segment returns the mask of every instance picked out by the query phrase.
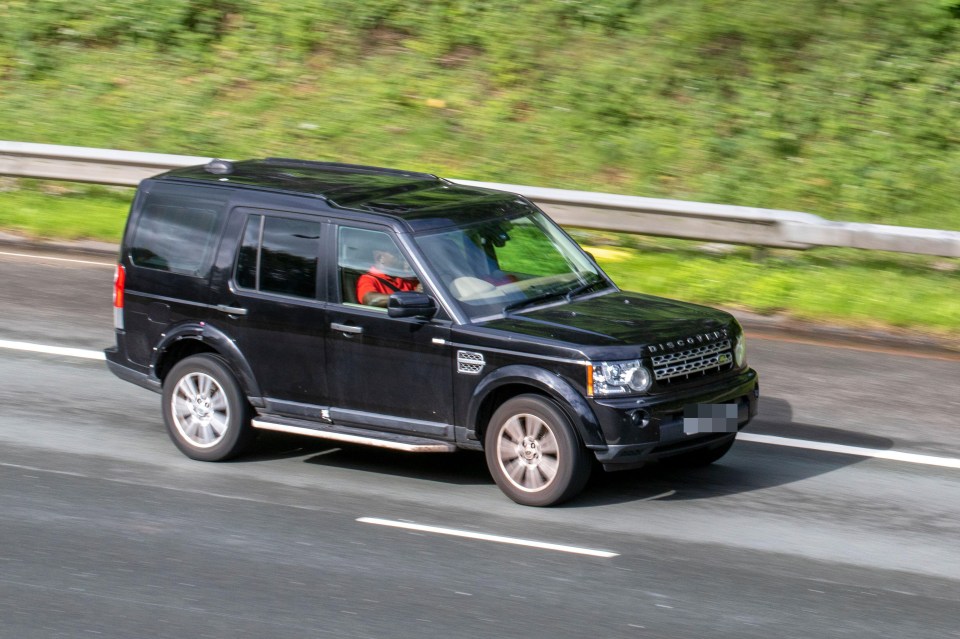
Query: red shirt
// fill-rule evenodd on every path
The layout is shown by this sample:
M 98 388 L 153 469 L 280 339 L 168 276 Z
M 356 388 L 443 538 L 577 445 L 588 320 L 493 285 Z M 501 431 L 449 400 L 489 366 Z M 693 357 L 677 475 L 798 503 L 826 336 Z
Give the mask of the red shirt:
M 415 278 L 409 278 L 393 277 L 386 274 L 372 266 L 369 271 L 358 279 L 357 286 L 357 300 L 361 303 L 363 303 L 364 296 L 368 293 L 390 294 L 398 291 L 414 291 L 420 282 Z

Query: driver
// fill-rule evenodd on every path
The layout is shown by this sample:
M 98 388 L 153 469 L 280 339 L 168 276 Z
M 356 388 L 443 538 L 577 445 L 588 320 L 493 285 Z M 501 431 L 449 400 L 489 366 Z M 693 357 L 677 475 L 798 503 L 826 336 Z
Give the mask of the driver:
M 357 298 L 364 305 L 386 307 L 389 294 L 400 291 L 422 291 L 422 287 L 418 279 L 414 277 L 393 276 L 388 273 L 397 273 L 412 272 L 406 260 L 391 242 L 373 250 L 373 263 L 367 272 L 357 280 Z

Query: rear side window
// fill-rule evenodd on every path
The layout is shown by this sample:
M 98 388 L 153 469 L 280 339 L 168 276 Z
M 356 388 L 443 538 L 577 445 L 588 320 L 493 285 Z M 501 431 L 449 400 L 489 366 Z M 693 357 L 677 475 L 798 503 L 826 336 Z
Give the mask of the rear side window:
M 281 294 L 311 299 L 316 298 L 319 249 L 322 223 L 312 221 L 255 214 L 248 217 L 236 265 L 235 280 L 238 286 L 256 291 Z
M 173 189 L 159 185 L 147 196 L 138 218 L 136 228 L 131 241 L 131 259 L 135 266 L 193 276 L 205 276 L 211 264 L 223 214 L 227 203 L 226 196 L 200 188 L 179 188 Z

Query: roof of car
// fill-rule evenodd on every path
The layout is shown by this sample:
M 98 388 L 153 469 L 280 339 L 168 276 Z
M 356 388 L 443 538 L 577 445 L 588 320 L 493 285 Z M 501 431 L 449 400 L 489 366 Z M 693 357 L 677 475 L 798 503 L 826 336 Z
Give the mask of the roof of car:
M 155 177 L 162 180 L 201 182 L 314 197 L 321 199 L 333 207 L 382 214 L 406 220 L 419 229 L 465 223 L 490 216 L 490 204 L 499 209 L 511 201 L 519 201 L 519 196 L 499 191 L 459 185 L 431 174 L 367 166 L 277 158 L 235 161 L 214 160 L 207 164 L 172 170 Z

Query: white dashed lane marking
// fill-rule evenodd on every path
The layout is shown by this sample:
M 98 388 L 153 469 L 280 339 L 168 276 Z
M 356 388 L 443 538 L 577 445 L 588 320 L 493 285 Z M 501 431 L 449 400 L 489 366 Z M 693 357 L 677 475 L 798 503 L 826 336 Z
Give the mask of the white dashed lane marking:
M 431 526 L 367 517 L 357 518 L 358 522 L 416 531 L 498 543 L 508 544 L 603 558 L 612 558 L 620 554 L 612 552 L 524 539 Z
M 737 440 L 827 452 L 905 462 L 910 463 L 937 466 L 960 469 L 960 459 L 941 457 L 896 451 L 865 448 L 806 440 L 799 440 L 745 432 L 740 432 L 737 436 Z
M 21 351 L 37 353 L 58 355 L 79 358 L 97 360 L 105 360 L 105 356 L 102 351 L 98 351 L 64 347 L 36 344 L 14 341 L 0 340 L 0 348 Z
M 69 258 L 62 258 L 43 255 L 37 255 L 18 253 L 0 251 L 0 255 L 13 257 L 17 257 L 47 261 L 52 261 L 101 266 L 113 268 L 117 263 L 112 263 L 96 261 L 84 260 Z

